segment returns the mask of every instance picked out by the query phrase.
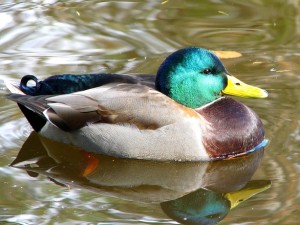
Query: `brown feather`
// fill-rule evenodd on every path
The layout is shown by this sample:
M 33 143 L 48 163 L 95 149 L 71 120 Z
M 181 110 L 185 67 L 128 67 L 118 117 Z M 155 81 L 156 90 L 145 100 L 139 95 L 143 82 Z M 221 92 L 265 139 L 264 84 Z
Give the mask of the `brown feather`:
M 47 99 L 47 101 L 55 103 L 60 103 L 69 107 L 75 110 L 79 113 L 87 113 L 96 112 L 99 116 L 99 122 L 114 123 L 128 123 L 136 126 L 142 129 L 154 129 L 182 120 L 183 116 L 189 116 L 200 117 L 194 110 L 182 106 L 163 94 L 148 87 L 142 85 L 130 84 L 111 84 L 100 87 L 84 91 L 66 95 L 55 96 Z M 53 108 L 60 117 L 65 121 L 64 117 L 68 116 L 67 112 L 64 115 L 60 113 L 50 103 L 49 106 Z M 74 113 L 74 118 L 77 117 Z M 97 122 L 96 120 L 91 122 Z
M 47 109 L 48 107 L 46 99 L 52 96 L 47 95 L 49 96 L 44 95 L 36 96 L 25 95 L 19 94 L 15 94 L 11 93 L 6 95 L 7 98 L 18 103 L 22 105 L 43 117 L 44 117 L 43 112 L 43 111 Z
M 264 132 L 262 123 L 258 116 L 251 109 L 231 98 L 224 97 L 214 103 L 202 108 L 196 110 L 207 120 L 208 124 L 213 124 L 213 127 L 207 126 L 203 133 L 203 143 L 209 154 L 213 158 L 222 158 L 228 157 L 228 151 L 233 155 L 245 152 L 255 147 L 263 141 L 264 137 Z
M 187 117 L 200 117 L 199 114 L 192 109 L 185 107 L 177 103 L 165 95 L 155 90 L 143 85 L 131 84 L 120 84 L 114 83 L 80 92 L 69 94 L 53 96 L 36 96 L 9 94 L 8 98 L 15 101 L 43 117 L 58 127 L 66 131 L 75 130 L 85 126 L 91 123 L 101 122 L 114 124 L 119 123 L 125 123 L 136 126 L 141 129 L 156 129 L 182 120 Z
M 50 108 L 43 113 L 48 116 L 46 118 L 50 121 L 55 125 L 60 128 L 64 130 L 75 130 L 87 125 L 89 123 L 98 122 L 96 121 L 101 121 L 101 115 L 97 114 L 97 112 L 96 111 L 84 112 L 83 113 L 77 110 L 70 107 L 70 106 L 59 103 L 50 103 L 48 104 Z

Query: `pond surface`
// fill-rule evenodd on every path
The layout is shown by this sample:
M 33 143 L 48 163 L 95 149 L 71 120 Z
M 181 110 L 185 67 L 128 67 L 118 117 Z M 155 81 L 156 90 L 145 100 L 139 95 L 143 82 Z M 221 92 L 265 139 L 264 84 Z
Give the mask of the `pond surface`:
M 0 79 L 19 80 L 24 74 L 33 74 L 42 79 L 50 75 L 64 73 L 93 73 L 97 72 L 140 73 L 155 73 L 159 65 L 166 55 L 180 48 L 188 46 L 198 46 L 213 50 L 235 51 L 241 53 L 241 58 L 222 59 L 228 70 L 245 82 L 267 89 L 270 95 L 268 99 L 238 99 L 256 111 L 263 121 L 269 143 L 265 149 L 250 156 L 248 160 L 240 159 L 229 162 L 180 164 L 131 161 L 103 158 L 72 150 L 72 158 L 58 156 L 50 150 L 66 148 L 43 145 L 46 151 L 36 144 L 30 144 L 29 136 L 35 138 L 31 128 L 16 105 L 5 98 L 8 91 L 1 80 L 0 115 L 0 192 L 0 224 L 162 224 L 193 223 L 190 215 L 203 213 L 209 205 L 204 203 L 211 200 L 220 211 L 207 217 L 220 224 L 298 224 L 300 219 L 300 102 L 300 50 L 300 2 L 296 0 L 281 1 L 262 0 L 240 1 L 236 0 L 186 1 L 173 0 L 161 1 L 60 1 L 50 0 L 25 2 L 5 0 L 0 6 Z M 15 167 L 8 166 L 14 161 Z M 84 159 L 80 164 L 78 158 Z M 20 148 L 26 153 L 21 154 Z

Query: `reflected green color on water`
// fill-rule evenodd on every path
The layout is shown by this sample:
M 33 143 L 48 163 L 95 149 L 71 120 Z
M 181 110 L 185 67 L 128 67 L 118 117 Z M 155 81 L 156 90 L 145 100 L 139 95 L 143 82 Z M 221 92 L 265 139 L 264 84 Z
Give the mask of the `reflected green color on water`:
M 188 46 L 198 46 L 214 50 L 230 50 L 240 52 L 242 57 L 222 60 L 230 72 L 248 83 L 267 89 L 270 95 L 268 99 L 239 99 L 257 112 L 265 124 L 266 136 L 271 142 L 266 148 L 259 167 L 254 173 L 250 182 L 259 181 L 272 181 L 271 186 L 234 207 L 219 224 L 251 223 L 256 224 L 299 224 L 300 215 L 300 118 L 299 114 L 300 82 L 298 71 L 300 70 L 300 2 L 296 0 L 282 1 L 261 0 L 243 1 L 232 0 L 206 1 L 116 1 L 112 2 L 94 1 L 62 1 L 48 0 L 31 2 L 9 1 L 0 4 L 0 79 L 19 80 L 24 74 L 33 74 L 43 78 L 52 74 L 67 73 L 115 72 L 122 73 L 155 73 L 163 58 L 170 52 Z M 154 168 L 163 175 L 155 179 L 156 188 L 143 187 L 130 193 L 147 198 L 154 198 L 159 191 L 165 191 L 157 197 L 166 197 L 163 202 L 179 200 L 166 206 L 161 206 L 161 201 L 146 201 L 124 198 L 126 189 L 115 188 L 117 184 L 112 184 L 105 190 L 91 190 L 86 186 L 79 186 L 77 177 L 65 179 L 61 175 L 61 167 L 47 161 L 43 164 L 46 171 L 40 171 L 40 175 L 35 178 L 36 171 L 29 176 L 25 170 L 9 166 L 16 158 L 22 146 L 31 132 L 31 128 L 15 104 L 5 99 L 4 94 L 9 92 L 0 81 L 1 94 L 0 103 L 0 175 L 1 179 L 0 216 L 0 224 L 60 224 L 64 223 L 81 224 L 85 223 L 128 224 L 176 224 L 175 219 L 169 212 L 178 201 L 185 202 L 183 197 L 195 192 L 198 197 L 202 195 L 201 177 L 198 173 L 205 169 L 194 169 L 194 177 L 184 176 L 180 177 L 178 173 L 186 171 L 190 175 L 191 168 L 176 164 Z M 176 175 L 178 187 L 173 183 L 169 183 L 171 188 L 159 189 L 162 181 L 167 181 Z M 123 164 L 122 168 L 148 171 L 139 165 Z M 57 185 L 53 181 L 64 184 L 68 183 L 68 187 Z M 119 174 L 120 178 L 111 180 L 119 181 L 125 174 Z M 173 170 L 173 175 L 162 172 Z M 76 169 L 68 164 L 67 169 Z

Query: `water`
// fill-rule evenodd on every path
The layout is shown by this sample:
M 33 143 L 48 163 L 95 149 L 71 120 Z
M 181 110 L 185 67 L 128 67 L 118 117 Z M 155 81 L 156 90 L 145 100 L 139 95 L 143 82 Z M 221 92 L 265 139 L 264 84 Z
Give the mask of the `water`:
M 94 1 L 35 1 L 30 2 L 12 1 L 4 1 L 0 6 L 0 79 L 19 80 L 24 74 L 34 74 L 44 78 L 51 74 L 68 73 L 114 72 L 127 73 L 154 73 L 166 54 L 183 47 L 195 45 L 214 50 L 232 50 L 242 54 L 240 58 L 222 59 L 229 71 L 244 81 L 268 90 L 271 96 L 266 99 L 238 99 L 256 111 L 264 122 L 267 137 L 270 141 L 262 157 L 254 161 L 261 164 L 248 166 L 243 163 L 231 163 L 239 168 L 248 167 L 250 176 L 245 176 L 245 180 L 233 179 L 230 187 L 226 178 L 219 186 L 229 186 L 232 190 L 217 190 L 223 197 L 242 196 L 238 194 L 225 195 L 229 191 L 234 192 L 250 180 L 249 187 L 255 194 L 230 210 L 219 224 L 297 224 L 299 220 L 300 190 L 299 180 L 300 174 L 300 139 L 299 96 L 299 67 L 300 20 L 299 16 L 300 4 L 298 0 L 282 1 L 260 0 L 244 1 L 181 1 L 177 0 L 161 1 L 116 1 L 112 2 Z M 175 219 L 169 212 L 173 199 L 178 199 L 184 210 L 190 209 L 184 206 L 185 201 L 191 202 L 187 193 L 195 194 L 190 197 L 204 203 L 204 196 L 220 196 L 198 189 L 205 184 L 205 177 L 221 177 L 207 172 L 211 165 L 185 164 L 157 165 L 134 162 L 115 162 L 114 173 L 108 169 L 106 175 L 116 179 L 98 179 L 87 176 L 82 177 L 84 165 L 62 161 L 60 165 L 50 156 L 43 155 L 45 162 L 38 164 L 39 160 L 30 154 L 19 167 L 29 163 L 36 170 L 30 176 L 22 169 L 9 166 L 15 159 L 31 132 L 30 127 L 15 104 L 5 99 L 4 94 L 9 93 L 1 82 L 1 91 L 0 104 L 0 168 L 1 174 L 0 223 L 11 224 L 176 224 Z M 136 175 L 129 172 L 145 170 L 153 173 L 138 174 L 145 179 L 128 179 Z M 110 159 L 97 159 L 112 168 Z M 152 175 L 155 179 L 146 179 L 148 174 Z M 190 218 L 182 217 L 182 223 Z M 164 174 L 161 178 L 156 174 Z M 121 178 L 129 178 L 123 182 Z

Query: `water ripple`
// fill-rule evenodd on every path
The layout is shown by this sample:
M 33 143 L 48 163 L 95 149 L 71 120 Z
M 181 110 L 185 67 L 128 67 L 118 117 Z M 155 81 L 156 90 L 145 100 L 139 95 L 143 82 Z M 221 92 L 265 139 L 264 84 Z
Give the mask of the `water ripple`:
M 16 1 L 10 0 L 0 4 L 0 78 L 18 79 L 26 74 L 36 74 L 43 78 L 50 74 L 119 71 L 124 72 L 155 73 L 165 54 L 186 46 L 196 45 L 216 50 L 236 50 L 244 55 L 238 59 L 223 60 L 229 70 L 247 82 L 269 89 L 270 98 L 262 100 L 239 99 L 256 111 L 264 122 L 267 136 L 270 142 L 266 149 L 263 164 L 257 176 L 261 178 L 267 177 L 273 180 L 272 188 L 258 197 L 232 212 L 225 223 L 297 224 L 299 220 L 299 165 L 300 159 L 299 126 L 299 56 L 300 38 L 299 13 L 300 5 L 298 1 L 242 1 L 238 0 L 184 1 L 80 1 L 39 0 L 33 1 Z M 2 184 L 0 189 L 2 194 L 1 222 L 25 224 L 49 224 L 58 220 L 62 223 L 82 224 L 86 221 L 102 221 L 108 224 L 125 223 L 175 223 L 162 215 L 160 209 L 154 206 L 123 201 L 119 199 L 108 198 L 78 190 L 67 190 L 49 183 L 45 178 L 30 178 L 26 174 L 8 166 L 31 129 L 16 105 L 6 100 L 4 96 L 8 91 L 0 84 L 0 145 Z M 257 207 L 256 214 L 251 213 L 251 207 Z

